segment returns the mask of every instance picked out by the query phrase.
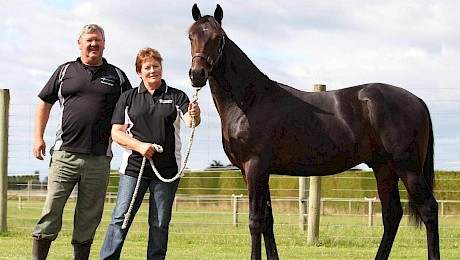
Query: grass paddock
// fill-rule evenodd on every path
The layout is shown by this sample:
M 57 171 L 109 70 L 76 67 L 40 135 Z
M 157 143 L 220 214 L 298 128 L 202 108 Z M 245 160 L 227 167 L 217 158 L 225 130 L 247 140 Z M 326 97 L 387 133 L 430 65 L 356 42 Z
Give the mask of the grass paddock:
M 298 216 L 296 212 L 274 211 L 275 225 L 275 233 L 280 259 L 374 259 L 383 231 L 380 214 L 376 214 L 373 227 L 368 227 L 368 216 L 345 215 L 337 216 L 325 215 L 321 216 L 320 233 L 319 242 L 315 245 L 306 245 L 306 232 L 300 230 L 298 224 Z M 173 212 L 173 218 L 171 224 L 167 259 L 250 259 L 250 240 L 247 207 L 240 210 L 238 227 L 233 226 L 233 216 L 231 212 L 216 208 L 196 207 L 185 207 Z M 22 208 L 18 210 L 18 201 L 8 200 L 8 232 L 0 233 L 0 243 L 3 247 L 0 251 L 0 259 L 31 259 L 32 240 L 30 234 L 41 212 L 43 201 L 23 201 Z M 389 259 L 427 259 L 426 234 L 425 228 L 419 229 L 408 225 L 408 220 L 403 218 Z M 148 234 L 147 214 L 148 203 L 144 202 L 131 228 L 124 246 L 121 259 L 145 259 Z M 440 238 L 441 258 L 446 259 L 460 259 L 460 217 L 443 217 L 439 219 L 440 225 Z M 74 202 L 69 200 L 64 215 L 63 228 L 58 237 L 52 244 L 48 259 L 72 259 L 71 237 Z M 107 203 L 102 221 L 97 231 L 91 253 L 91 259 L 97 259 L 111 215 L 114 203 Z

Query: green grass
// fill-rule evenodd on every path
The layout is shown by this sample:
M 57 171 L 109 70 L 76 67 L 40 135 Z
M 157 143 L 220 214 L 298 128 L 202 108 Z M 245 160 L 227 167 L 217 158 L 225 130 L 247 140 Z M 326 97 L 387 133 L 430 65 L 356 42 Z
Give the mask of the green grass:
M 295 211 L 277 210 L 274 204 L 275 231 L 280 259 L 373 259 L 377 250 L 383 230 L 380 215 L 376 216 L 373 227 L 367 227 L 367 216 L 321 216 L 320 238 L 316 245 L 306 246 L 306 232 L 300 230 L 298 226 L 298 217 Z M 245 208 L 240 211 L 238 228 L 232 225 L 233 215 L 228 211 L 217 208 L 189 207 L 179 207 L 177 211 L 173 211 L 173 219 L 170 228 L 170 239 L 167 259 L 250 259 L 250 237 L 248 227 L 248 214 Z M 17 201 L 9 200 L 8 205 L 8 232 L 0 233 L 0 259 L 30 259 L 32 241 L 30 234 L 41 212 L 43 201 L 23 201 L 23 208 L 19 210 Z M 391 254 L 389 259 L 426 259 L 427 254 L 425 229 L 418 229 L 407 225 L 407 219 L 403 219 Z M 147 216 L 147 203 L 144 203 L 135 220 L 123 248 L 122 259 L 145 259 L 145 254 L 148 235 Z M 460 217 L 440 218 L 440 236 L 441 258 L 446 259 L 460 259 Z M 72 249 L 70 244 L 74 203 L 69 201 L 64 216 L 63 229 L 58 238 L 52 245 L 48 259 L 71 259 Z M 91 259 L 97 259 L 114 204 L 106 204 L 103 220 L 97 232 L 91 254 Z

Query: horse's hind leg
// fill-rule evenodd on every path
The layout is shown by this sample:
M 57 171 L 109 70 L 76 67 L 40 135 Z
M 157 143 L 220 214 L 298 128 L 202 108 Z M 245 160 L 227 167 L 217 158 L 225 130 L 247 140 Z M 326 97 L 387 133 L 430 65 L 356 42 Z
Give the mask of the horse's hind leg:
M 428 255 L 428 259 L 440 259 L 439 244 L 438 215 L 438 204 L 433 195 L 423 175 L 424 174 L 407 171 L 400 171 L 398 173 L 415 205 L 421 219 L 426 227 L 427 235 Z
M 267 185 L 267 195 L 266 202 L 265 215 L 266 231 L 263 233 L 266 251 L 267 259 L 271 259 L 275 260 L 279 259 L 278 256 L 276 245 L 273 228 L 274 221 L 272 211 L 271 199 L 269 187 Z
M 384 228 L 384 233 L 375 259 L 388 259 L 400 222 L 402 218 L 403 214 L 398 187 L 398 182 L 399 178 L 396 173 L 392 171 L 388 165 L 379 165 L 373 167 L 375 176 L 377 180 L 378 192 L 382 207 L 382 217 Z

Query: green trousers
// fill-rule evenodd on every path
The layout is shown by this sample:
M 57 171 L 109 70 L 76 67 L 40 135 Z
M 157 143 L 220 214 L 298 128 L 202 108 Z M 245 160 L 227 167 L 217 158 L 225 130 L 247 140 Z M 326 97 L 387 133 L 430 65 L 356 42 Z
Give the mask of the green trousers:
M 97 155 L 74 153 L 63 151 L 54 151 L 52 155 L 48 176 L 48 189 L 45 204 L 40 218 L 32 233 L 33 237 L 43 238 L 55 241 L 62 226 L 63 211 L 66 203 L 74 188 L 77 184 L 77 200 L 75 208 L 74 217 L 72 241 L 80 243 L 88 242 L 92 241 L 102 216 L 110 172 L 110 164 L 111 158 L 103 155 Z

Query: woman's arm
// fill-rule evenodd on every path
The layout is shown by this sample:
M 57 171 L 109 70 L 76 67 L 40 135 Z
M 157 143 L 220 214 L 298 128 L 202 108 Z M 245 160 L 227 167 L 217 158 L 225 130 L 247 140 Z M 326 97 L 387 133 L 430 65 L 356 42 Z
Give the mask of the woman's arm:
M 197 126 L 199 125 L 201 121 L 200 113 L 200 108 L 197 102 L 193 102 L 191 103 L 190 103 L 188 108 L 188 112 L 184 114 L 183 119 L 186 125 L 190 128 L 192 127 L 192 116 L 196 117 L 195 118 L 195 126 Z
M 127 124 L 113 124 L 111 132 L 112 139 L 116 142 L 123 147 L 130 150 L 136 151 L 145 157 L 150 158 L 156 151 L 152 144 L 148 143 L 142 142 L 126 134 L 126 130 L 128 126 Z

